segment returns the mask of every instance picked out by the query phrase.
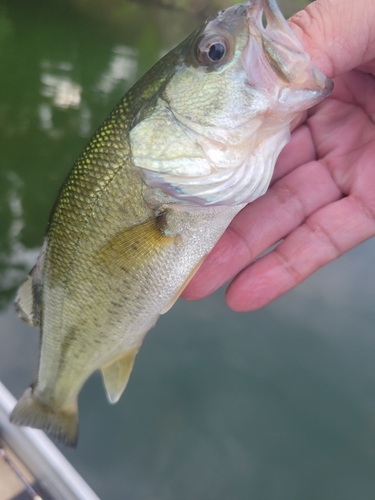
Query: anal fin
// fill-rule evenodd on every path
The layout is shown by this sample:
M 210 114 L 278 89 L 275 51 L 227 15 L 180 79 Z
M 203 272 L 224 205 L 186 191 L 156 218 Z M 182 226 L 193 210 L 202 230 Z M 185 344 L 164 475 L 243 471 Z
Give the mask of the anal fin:
M 121 357 L 106 365 L 101 367 L 101 370 L 106 391 L 108 400 L 112 404 L 117 403 L 126 387 L 132 370 L 134 365 L 135 358 L 140 346 L 135 346 L 135 347 L 125 352 Z

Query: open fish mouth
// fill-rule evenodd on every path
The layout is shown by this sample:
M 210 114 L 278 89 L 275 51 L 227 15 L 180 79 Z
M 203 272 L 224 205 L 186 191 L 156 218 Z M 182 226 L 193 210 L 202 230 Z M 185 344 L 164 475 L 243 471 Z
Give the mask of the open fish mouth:
M 275 0 L 252 0 L 242 5 L 247 8 L 247 19 L 249 31 L 249 40 L 247 48 L 243 55 L 243 63 L 248 75 L 250 86 L 265 89 L 270 92 L 276 92 L 280 108 L 287 106 L 289 111 L 300 108 L 304 100 L 309 100 L 309 107 L 320 101 L 332 92 L 333 82 L 329 79 L 316 67 L 312 64 L 309 56 L 304 50 L 300 42 L 291 29 L 280 10 Z M 300 99 L 296 98 L 296 92 L 300 92 Z

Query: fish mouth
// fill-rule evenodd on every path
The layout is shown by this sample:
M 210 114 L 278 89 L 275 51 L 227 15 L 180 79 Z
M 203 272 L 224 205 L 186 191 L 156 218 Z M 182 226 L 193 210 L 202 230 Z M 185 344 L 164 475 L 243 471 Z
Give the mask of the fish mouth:
M 279 8 L 275 0 L 250 0 L 243 5 L 247 7 L 247 20 L 249 32 L 249 41 L 243 57 L 243 63 L 248 75 L 249 84 L 254 87 L 278 93 L 278 100 L 282 103 L 286 95 L 298 92 L 304 92 L 304 98 L 308 100 L 308 107 L 320 101 L 330 94 L 333 88 L 333 82 L 324 75 L 317 67 L 313 65 L 309 56 L 304 50 L 301 43 L 291 29 Z

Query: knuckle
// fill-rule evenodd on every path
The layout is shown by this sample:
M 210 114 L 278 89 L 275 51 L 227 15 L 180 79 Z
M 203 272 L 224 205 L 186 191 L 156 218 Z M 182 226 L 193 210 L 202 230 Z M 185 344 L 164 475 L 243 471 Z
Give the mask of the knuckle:
M 274 251 L 277 257 L 279 264 L 290 277 L 292 281 L 292 287 L 302 282 L 306 277 L 300 270 L 295 262 L 286 255 L 284 254 L 282 249 L 282 245 L 279 245 Z
M 309 217 L 305 222 L 308 231 L 313 235 L 314 239 L 319 239 L 323 244 L 327 248 L 328 248 L 331 254 L 329 260 L 332 260 L 342 255 L 343 251 L 342 249 L 331 233 L 321 224 L 312 217 Z M 326 263 L 325 260 L 324 258 L 324 263 Z

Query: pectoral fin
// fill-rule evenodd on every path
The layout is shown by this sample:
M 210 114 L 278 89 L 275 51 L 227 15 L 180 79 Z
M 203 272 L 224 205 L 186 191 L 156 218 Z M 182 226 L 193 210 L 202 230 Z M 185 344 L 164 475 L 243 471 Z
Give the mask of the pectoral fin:
M 118 234 L 106 245 L 101 250 L 98 256 L 99 262 L 103 269 L 110 273 L 116 273 L 120 270 L 130 273 L 137 269 L 159 253 L 164 247 L 173 243 L 176 237 L 164 235 L 165 213 L 158 216 L 143 223 L 134 226 Z
M 134 364 L 135 358 L 140 346 L 136 346 L 111 363 L 101 367 L 101 369 L 108 400 L 112 404 L 117 403 L 127 384 Z

